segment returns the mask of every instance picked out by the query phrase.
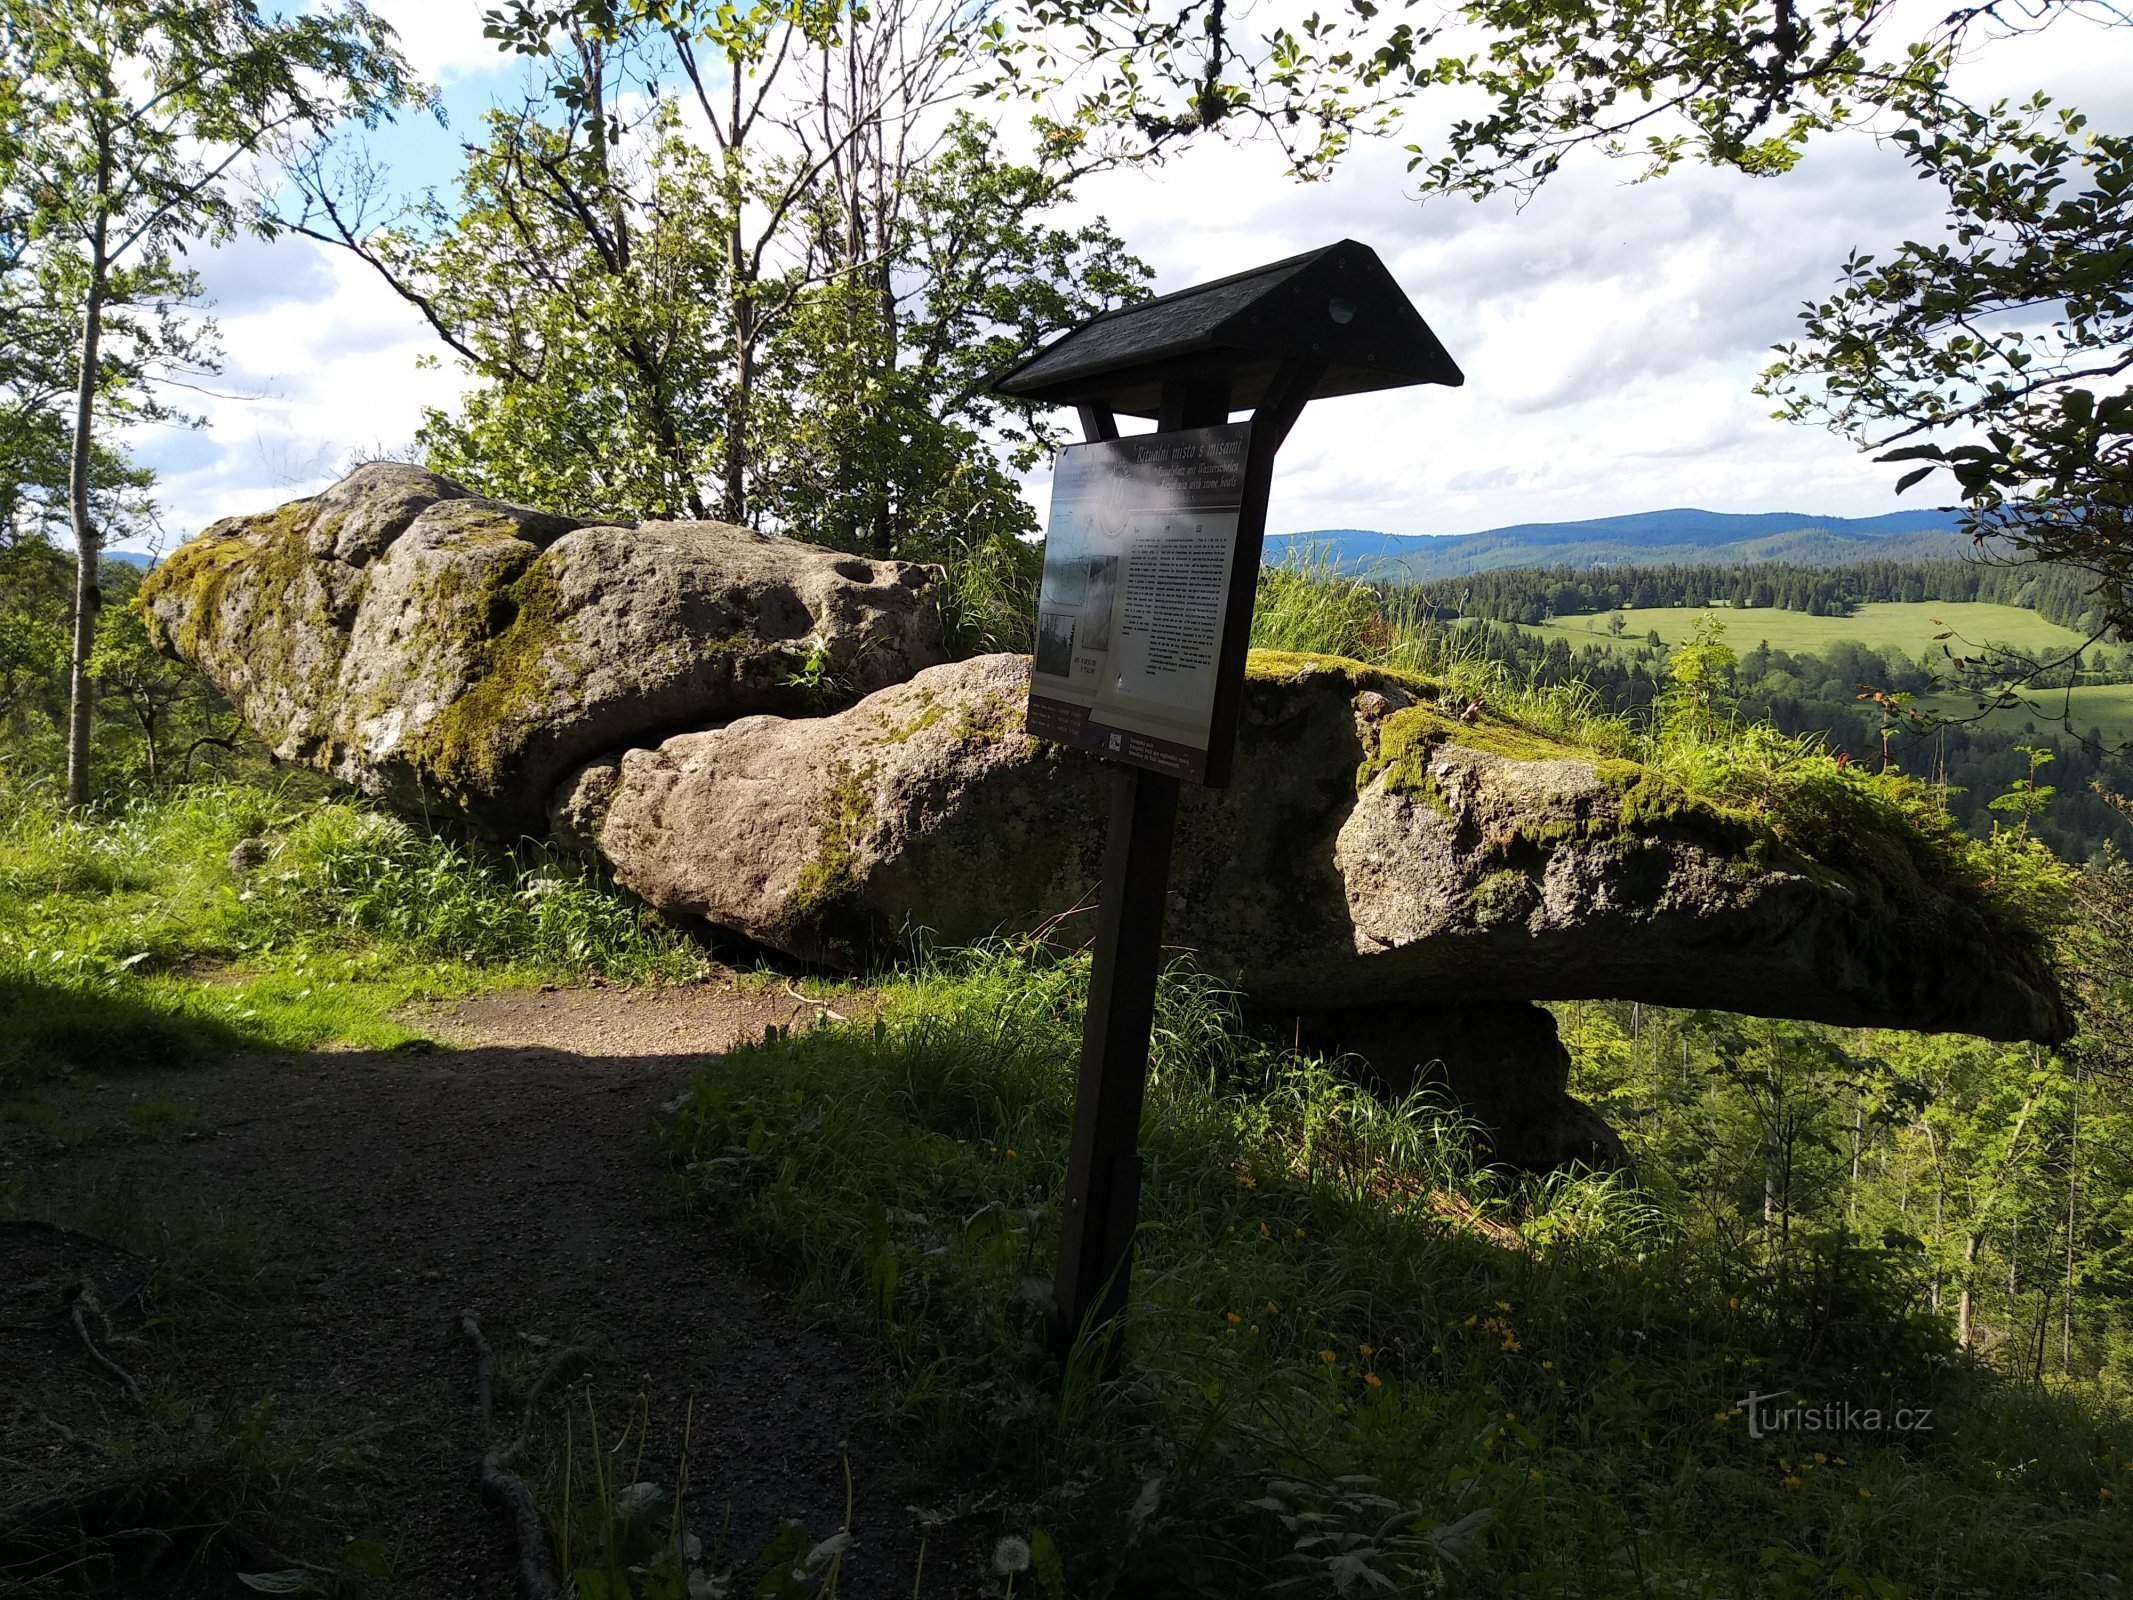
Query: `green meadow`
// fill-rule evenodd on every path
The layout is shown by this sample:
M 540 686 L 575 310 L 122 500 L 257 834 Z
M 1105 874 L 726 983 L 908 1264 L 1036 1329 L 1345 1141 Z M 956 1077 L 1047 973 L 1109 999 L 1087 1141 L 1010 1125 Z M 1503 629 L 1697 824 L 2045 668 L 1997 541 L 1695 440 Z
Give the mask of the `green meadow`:
M 2107 746 L 2118 747 L 2133 741 L 2133 684 L 2120 683 L 2024 692 L 2021 706 L 1990 711 L 1979 717 L 1976 697 L 1954 693 L 1932 696 L 1927 702 L 1940 716 L 1950 719 L 1976 719 L 1980 727 L 2013 735 L 2032 732 L 2048 735 L 2065 728 L 2084 738 L 2093 730 L 2101 733 Z
M 1995 643 L 2028 653 L 2074 650 L 2084 644 L 2083 636 L 2025 609 L 1988 602 L 1929 601 L 1864 603 L 1848 616 L 1822 616 L 1774 608 L 1707 608 L 1727 624 L 1728 642 L 1743 652 L 1760 643 L 1794 654 L 1823 652 L 1836 645 L 1850 643 L 1916 658 L 1944 642 L 1954 651 Z M 1670 647 L 1686 638 L 1706 607 L 1625 608 L 1621 643 L 1630 647 L 1646 643 L 1652 630 Z M 1565 616 L 1524 630 L 1540 636 L 1562 635 L 1575 647 L 1611 641 L 1608 614 Z

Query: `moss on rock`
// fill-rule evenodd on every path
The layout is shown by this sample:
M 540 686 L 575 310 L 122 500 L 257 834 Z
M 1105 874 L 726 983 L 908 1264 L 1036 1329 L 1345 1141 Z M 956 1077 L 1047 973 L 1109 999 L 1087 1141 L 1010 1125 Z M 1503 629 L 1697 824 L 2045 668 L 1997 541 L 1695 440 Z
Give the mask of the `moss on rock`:
M 463 569 L 452 569 L 424 610 L 429 621 L 455 620 L 468 631 L 457 643 L 469 653 L 467 688 L 449 701 L 410 742 L 409 754 L 457 803 L 475 805 L 503 791 L 512 757 L 523 745 L 525 730 L 551 713 L 569 677 L 583 669 L 575 654 L 565 603 L 551 564 L 538 556 L 523 565 L 502 562 L 477 576 L 469 593 Z
M 875 819 L 875 806 L 869 783 L 876 770 L 871 764 L 861 769 L 840 761 L 831 771 L 831 782 L 812 819 L 818 837 L 815 853 L 799 872 L 786 908 L 787 921 L 796 923 L 816 917 L 832 901 L 854 886 L 858 848 Z

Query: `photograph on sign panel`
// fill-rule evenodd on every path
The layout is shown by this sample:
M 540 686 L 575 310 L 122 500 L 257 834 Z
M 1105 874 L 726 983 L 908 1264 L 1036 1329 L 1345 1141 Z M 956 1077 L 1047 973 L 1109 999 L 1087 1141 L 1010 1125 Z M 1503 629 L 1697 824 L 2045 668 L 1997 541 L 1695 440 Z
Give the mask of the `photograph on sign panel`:
M 1075 618 L 1063 613 L 1042 613 L 1040 619 L 1033 671 L 1043 675 L 1064 678 L 1070 674 L 1075 638 Z

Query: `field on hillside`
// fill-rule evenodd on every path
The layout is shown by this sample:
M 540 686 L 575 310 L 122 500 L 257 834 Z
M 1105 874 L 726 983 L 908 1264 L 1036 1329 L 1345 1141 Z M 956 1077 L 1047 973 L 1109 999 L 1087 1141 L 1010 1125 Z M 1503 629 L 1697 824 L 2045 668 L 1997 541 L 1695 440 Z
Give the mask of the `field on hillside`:
M 2048 735 L 2063 727 L 2084 738 L 2093 730 L 2100 731 L 2107 746 L 2118 747 L 2133 743 L 2133 684 L 2110 684 L 2025 693 L 2025 707 L 1991 712 L 1980 720 L 1980 726 L 2014 735 L 2030 731 Z M 1975 716 L 1975 698 L 1951 693 L 1932 697 L 1928 704 L 1945 718 L 1960 719 Z
M 1844 641 L 1916 657 L 1938 647 L 1937 635 L 1952 628 L 1955 637 L 1945 642 L 1955 649 L 1994 643 L 2033 653 L 2070 650 L 2083 644 L 2082 636 L 2025 609 L 1986 602 L 1931 601 L 1911 603 L 1867 603 L 1848 616 L 1822 616 L 1773 608 L 1710 608 L 1726 624 L 1728 642 L 1743 652 L 1761 642 L 1790 653 L 1820 652 Z M 1653 629 L 1669 646 L 1683 640 L 1706 610 L 1687 607 L 1625 609 L 1623 645 L 1641 645 Z M 1561 617 L 1525 630 L 1543 636 L 1562 635 L 1576 648 L 1591 643 L 1609 644 L 1608 614 Z

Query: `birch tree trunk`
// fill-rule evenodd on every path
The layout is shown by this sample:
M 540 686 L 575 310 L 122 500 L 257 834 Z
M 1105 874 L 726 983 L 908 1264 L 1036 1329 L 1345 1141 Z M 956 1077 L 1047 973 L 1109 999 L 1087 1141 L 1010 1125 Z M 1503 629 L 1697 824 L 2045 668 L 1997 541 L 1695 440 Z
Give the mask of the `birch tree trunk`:
M 107 292 L 111 166 L 108 132 L 99 124 L 97 178 L 90 242 L 89 279 L 85 298 L 69 468 L 69 514 L 78 553 L 75 614 L 70 663 L 70 706 L 67 743 L 67 806 L 78 811 L 88 802 L 91 737 L 95 696 L 88 670 L 102 601 L 100 582 L 101 533 L 92 516 L 93 417 L 98 385 L 102 312 Z

